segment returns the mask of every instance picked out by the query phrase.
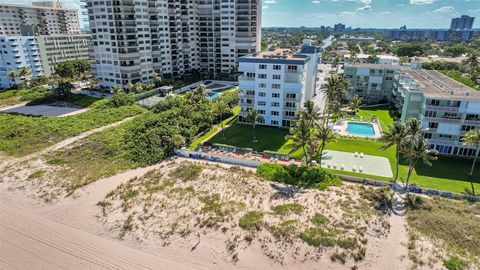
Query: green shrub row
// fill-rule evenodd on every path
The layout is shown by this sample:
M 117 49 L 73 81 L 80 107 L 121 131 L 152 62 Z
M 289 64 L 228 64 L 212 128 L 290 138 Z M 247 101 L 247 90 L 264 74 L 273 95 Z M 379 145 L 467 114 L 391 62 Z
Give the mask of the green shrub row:
M 323 190 L 330 186 L 341 186 L 342 182 L 340 178 L 318 167 L 313 167 L 297 166 L 293 164 L 289 165 L 285 165 L 274 163 L 262 163 L 257 169 L 257 174 L 266 179 L 272 181 L 293 185 L 306 188 L 315 188 Z

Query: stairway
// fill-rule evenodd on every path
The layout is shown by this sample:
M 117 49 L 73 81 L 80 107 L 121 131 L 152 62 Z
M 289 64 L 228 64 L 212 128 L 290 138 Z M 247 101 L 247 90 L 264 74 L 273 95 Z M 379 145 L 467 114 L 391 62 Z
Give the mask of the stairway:
M 405 207 L 405 201 L 403 197 L 397 192 L 395 192 L 392 198 L 392 212 L 396 215 L 400 216 L 404 216 L 406 212 Z

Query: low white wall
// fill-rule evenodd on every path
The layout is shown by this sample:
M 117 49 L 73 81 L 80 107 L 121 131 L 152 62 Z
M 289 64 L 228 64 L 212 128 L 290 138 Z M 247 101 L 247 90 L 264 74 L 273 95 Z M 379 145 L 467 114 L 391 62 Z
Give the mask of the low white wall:
M 261 164 L 261 162 L 241 159 L 229 157 L 215 155 L 203 153 L 195 152 L 183 149 L 179 149 L 181 150 L 174 150 L 177 155 L 185 157 L 194 159 L 212 161 L 216 162 L 220 162 L 234 165 L 238 165 L 256 168 L 257 167 Z

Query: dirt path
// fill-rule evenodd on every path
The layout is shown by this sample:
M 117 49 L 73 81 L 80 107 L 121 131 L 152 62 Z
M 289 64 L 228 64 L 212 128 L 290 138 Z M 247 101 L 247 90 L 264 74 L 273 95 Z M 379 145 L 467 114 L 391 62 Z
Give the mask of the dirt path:
M 97 128 L 86 131 L 76 136 L 68 138 L 53 145 L 37 152 L 22 157 L 16 158 L 5 158 L 0 164 L 0 171 L 5 169 L 8 165 L 25 161 L 36 158 L 46 153 L 60 149 L 70 145 L 93 134 L 98 133 L 106 129 L 114 127 L 122 124 L 126 122 L 130 121 L 138 116 L 139 115 L 135 116 L 129 117 L 117 122 L 116 122 Z
M 0 269 L 125 269 L 208 269 L 199 265 L 188 265 L 184 263 L 178 263 L 168 259 L 152 255 L 88 233 L 57 222 L 46 219 L 26 209 L 15 206 L 2 200 L 0 206 L 0 255 Z

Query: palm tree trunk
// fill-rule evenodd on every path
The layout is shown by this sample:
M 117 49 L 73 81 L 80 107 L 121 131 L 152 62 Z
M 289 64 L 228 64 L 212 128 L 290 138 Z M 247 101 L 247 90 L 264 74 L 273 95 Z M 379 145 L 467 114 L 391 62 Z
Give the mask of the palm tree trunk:
M 480 149 L 480 145 L 478 146 L 477 147 L 476 152 L 474 158 L 470 173 L 470 176 L 473 176 L 474 171 L 477 159 L 479 155 Z
M 222 140 L 225 140 L 224 127 L 223 122 L 222 115 L 220 115 L 220 121 L 222 136 Z
M 323 151 L 325 146 L 325 144 L 326 143 L 322 142 L 320 147 L 319 156 L 319 166 L 321 167 L 323 155 Z
M 399 171 L 399 167 L 400 149 L 398 148 L 400 148 L 397 144 L 396 155 L 396 173 L 394 181 L 395 184 L 398 178 Z
M 305 160 L 306 166 L 309 166 L 308 155 L 304 145 L 303 147 L 304 156 Z
M 253 124 L 253 142 L 256 142 L 257 141 L 256 136 L 255 125 L 255 121 Z
M 409 184 L 409 181 L 415 165 L 415 162 L 410 161 L 408 174 L 407 175 L 406 184 L 405 189 L 407 189 Z

